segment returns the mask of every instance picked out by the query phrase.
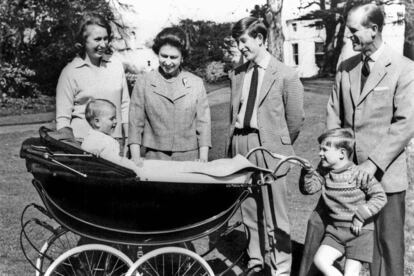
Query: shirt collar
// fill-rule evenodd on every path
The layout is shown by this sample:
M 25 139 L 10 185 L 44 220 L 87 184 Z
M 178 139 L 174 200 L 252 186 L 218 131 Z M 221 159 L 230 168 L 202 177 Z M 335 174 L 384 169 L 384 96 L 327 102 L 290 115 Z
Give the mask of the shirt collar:
M 261 59 L 258 63 L 252 62 L 250 62 L 249 67 L 249 69 L 253 67 L 253 66 L 257 64 L 259 67 L 265 70 L 268 66 L 270 62 L 271 57 L 270 53 L 269 53 L 266 51 L 264 56 L 262 60 Z
M 85 58 L 81 58 L 80 56 L 76 56 L 73 61 L 75 67 L 78 68 L 85 66 L 92 66 L 92 64 L 90 60 L 88 55 L 85 55 Z M 101 60 L 101 65 L 105 65 L 105 64 L 110 62 L 110 55 L 104 55 Z
M 382 42 L 379 48 L 369 56 L 370 60 L 375 63 L 384 50 L 385 46 L 384 42 Z M 365 56 L 364 57 L 365 59 Z

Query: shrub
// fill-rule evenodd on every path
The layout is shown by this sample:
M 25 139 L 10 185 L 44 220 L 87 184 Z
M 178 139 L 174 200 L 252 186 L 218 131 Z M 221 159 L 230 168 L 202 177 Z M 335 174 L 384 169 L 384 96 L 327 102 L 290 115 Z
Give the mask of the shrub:
M 206 81 L 211 82 L 216 82 L 222 80 L 227 77 L 227 73 L 225 71 L 225 63 L 220 61 L 213 61 L 208 63 L 205 69 L 205 77 Z
M 230 23 L 217 23 L 210 21 L 194 21 L 190 19 L 184 19 L 179 22 L 178 26 L 185 30 L 188 36 L 190 47 L 190 53 L 185 62 L 185 68 L 210 82 L 214 82 L 219 80 L 226 76 L 227 71 L 231 66 L 231 61 L 227 58 L 229 50 L 231 44 L 229 39 L 230 35 L 231 25 Z
M 37 97 L 40 93 L 37 85 L 34 81 L 35 72 L 27 67 L 21 64 L 14 64 L 6 62 L 0 62 L 0 86 L 1 94 L 5 94 L 11 97 Z

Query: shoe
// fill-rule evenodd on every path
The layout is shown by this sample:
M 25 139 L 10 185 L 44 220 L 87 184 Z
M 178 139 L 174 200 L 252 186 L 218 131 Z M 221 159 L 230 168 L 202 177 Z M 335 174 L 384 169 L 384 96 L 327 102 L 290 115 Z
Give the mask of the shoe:
M 265 275 L 264 270 L 261 266 L 255 265 L 257 266 L 254 266 L 248 269 L 247 270 L 244 274 L 244 276 L 263 276 Z

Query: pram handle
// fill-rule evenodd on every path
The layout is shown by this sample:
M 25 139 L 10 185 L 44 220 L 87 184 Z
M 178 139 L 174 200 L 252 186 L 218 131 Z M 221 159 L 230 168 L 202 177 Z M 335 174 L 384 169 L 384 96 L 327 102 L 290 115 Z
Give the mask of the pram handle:
M 257 147 L 252 149 L 244 156 L 248 159 L 254 152 L 258 151 L 262 151 L 268 154 L 275 159 L 280 159 L 280 160 L 277 165 L 272 174 L 276 174 L 276 173 L 279 169 L 283 163 L 288 162 L 292 164 L 297 165 L 304 167 L 307 167 L 309 163 L 306 159 L 296 156 L 285 156 L 280 154 L 274 153 L 263 147 Z

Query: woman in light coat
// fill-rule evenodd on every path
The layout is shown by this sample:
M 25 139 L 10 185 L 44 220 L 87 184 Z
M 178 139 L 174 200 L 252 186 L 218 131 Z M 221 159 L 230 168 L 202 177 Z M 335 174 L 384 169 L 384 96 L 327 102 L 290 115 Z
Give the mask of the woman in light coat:
M 181 29 L 174 27 L 164 29 L 156 36 L 152 50 L 158 55 L 159 63 L 158 69 L 147 73 L 138 79 L 132 93 L 129 116 L 129 142 L 132 160 L 139 164 L 141 159 L 141 147 L 145 147 L 145 158 L 150 159 L 175 160 L 199 160 L 204 162 L 208 161 L 208 151 L 211 146 L 211 132 L 210 111 L 206 93 L 202 79 L 187 71 L 182 68 L 182 63 L 188 52 L 187 36 Z

